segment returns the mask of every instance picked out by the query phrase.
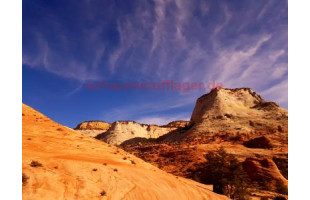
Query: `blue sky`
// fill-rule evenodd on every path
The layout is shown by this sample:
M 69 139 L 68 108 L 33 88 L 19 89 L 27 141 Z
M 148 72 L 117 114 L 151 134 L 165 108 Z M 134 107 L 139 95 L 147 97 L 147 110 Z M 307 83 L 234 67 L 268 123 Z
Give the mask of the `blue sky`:
M 182 82 L 207 82 L 212 81 L 221 82 L 225 88 L 251 87 L 265 99 L 278 102 L 282 107 L 287 108 L 288 94 L 288 24 L 287 1 L 279 0 L 210 0 L 133 0 L 129 1 L 117 0 L 79 0 L 57 0 L 51 1 L 29 0 L 23 2 L 23 102 L 42 112 L 54 120 L 70 127 L 74 127 L 80 122 L 86 120 L 102 120 L 110 122 L 118 120 L 135 120 L 141 122 L 163 124 L 169 121 L 180 119 L 189 119 L 197 98 L 209 91 L 191 91 L 187 93 L 176 91 L 89 91 L 84 83 L 97 81 L 118 82 L 133 82 L 171 80 Z

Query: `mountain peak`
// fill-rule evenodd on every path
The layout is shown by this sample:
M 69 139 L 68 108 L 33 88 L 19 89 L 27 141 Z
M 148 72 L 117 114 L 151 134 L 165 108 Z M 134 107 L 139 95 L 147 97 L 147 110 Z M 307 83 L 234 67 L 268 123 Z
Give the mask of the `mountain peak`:
M 256 111 L 265 107 L 279 107 L 276 103 L 272 102 L 266 102 L 260 95 L 255 92 L 250 88 L 242 88 L 230 89 L 220 88 L 216 88 L 212 90 L 211 89 L 210 93 L 204 95 L 197 99 L 195 108 L 192 114 L 191 120 L 191 124 L 195 124 L 200 123 L 206 119 L 211 119 L 232 118 L 229 116 L 241 117 L 245 117 L 249 115 L 255 115 Z
M 200 138 L 204 135 L 214 133 L 218 134 L 225 133 L 229 133 L 234 134 L 238 133 L 251 134 L 255 134 L 283 132 L 287 132 L 288 112 L 277 104 L 278 103 L 265 101 L 262 97 L 250 88 L 239 88 L 233 89 L 219 88 L 215 88 L 208 93 L 198 98 L 190 120 L 189 129 L 183 134 L 169 134 L 162 138 L 163 139 L 168 141 L 194 139 Z

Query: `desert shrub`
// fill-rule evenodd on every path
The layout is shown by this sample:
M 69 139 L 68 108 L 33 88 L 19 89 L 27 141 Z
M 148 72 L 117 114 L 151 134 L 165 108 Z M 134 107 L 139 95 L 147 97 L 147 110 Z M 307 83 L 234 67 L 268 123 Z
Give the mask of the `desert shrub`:
M 28 182 L 29 177 L 24 173 L 22 173 L 22 185 L 25 186 Z
M 93 171 L 97 171 L 97 168 L 93 168 L 92 172 Z
M 100 193 L 101 196 L 105 196 L 106 195 L 106 191 L 104 190 L 103 189 Z
M 42 167 L 43 166 L 40 162 L 36 161 L 32 161 L 30 164 L 31 167 Z
M 249 181 L 246 173 L 243 169 L 242 165 L 233 155 L 229 154 L 222 148 L 216 152 L 210 152 L 204 156 L 207 161 L 205 169 L 207 181 L 213 184 L 213 191 L 219 194 L 223 194 L 233 199 L 246 199 L 248 195 L 248 187 Z

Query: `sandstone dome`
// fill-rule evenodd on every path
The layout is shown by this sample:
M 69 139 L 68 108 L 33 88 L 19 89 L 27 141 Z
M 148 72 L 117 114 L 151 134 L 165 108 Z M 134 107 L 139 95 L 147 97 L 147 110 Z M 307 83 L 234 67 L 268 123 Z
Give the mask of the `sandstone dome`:
M 136 138 L 147 138 L 145 139 L 153 138 L 157 138 L 163 135 L 168 133 L 173 130 L 178 129 L 175 127 L 163 127 L 155 125 L 142 124 L 132 121 L 117 121 L 113 123 L 112 124 L 108 131 L 104 133 L 97 136 L 95 137 L 98 139 L 113 145 L 119 145 L 124 142 L 131 139 Z
M 23 199 L 27 200 L 40 199 L 48 200 L 61 199 L 104 199 L 117 200 L 121 199 L 128 200 L 179 199 L 177 200 L 194 199 L 201 200 L 206 199 L 215 200 L 228 199 L 227 197 L 211 192 L 207 186 L 194 181 L 179 177 L 178 178 L 161 170 L 122 150 L 97 140 L 85 134 L 80 133 L 57 123 L 35 110 L 23 104 L 22 109 L 22 148 L 23 146 L 22 157 L 23 186 L 22 195 Z
M 284 109 L 274 102 L 267 102 L 258 94 L 249 88 L 226 89 L 222 88 L 216 88 L 197 99 L 188 127 L 188 130 L 184 134 L 174 133 L 162 136 L 161 140 L 167 140 L 172 141 L 186 139 L 190 137 L 194 138 L 205 134 L 218 133 L 241 133 L 250 134 L 268 132 L 287 132 L 288 122 L 288 112 Z

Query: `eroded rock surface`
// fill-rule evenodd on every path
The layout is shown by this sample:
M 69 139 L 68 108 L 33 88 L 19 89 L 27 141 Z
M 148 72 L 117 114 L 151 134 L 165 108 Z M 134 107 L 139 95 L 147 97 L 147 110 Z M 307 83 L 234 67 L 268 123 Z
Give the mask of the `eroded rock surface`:
M 23 199 L 27 200 L 42 199 L 48 200 L 61 199 L 108 199 L 113 200 L 126 199 L 130 200 L 175 199 L 181 200 L 184 199 L 212 199 L 216 200 L 227 199 L 226 197 L 213 193 L 207 185 L 202 184 L 166 173 L 134 156 L 120 149 L 97 140 L 89 136 L 65 127 L 53 121 L 37 111 L 23 104 L 22 147 L 23 145 L 22 158 L 23 184 Z

